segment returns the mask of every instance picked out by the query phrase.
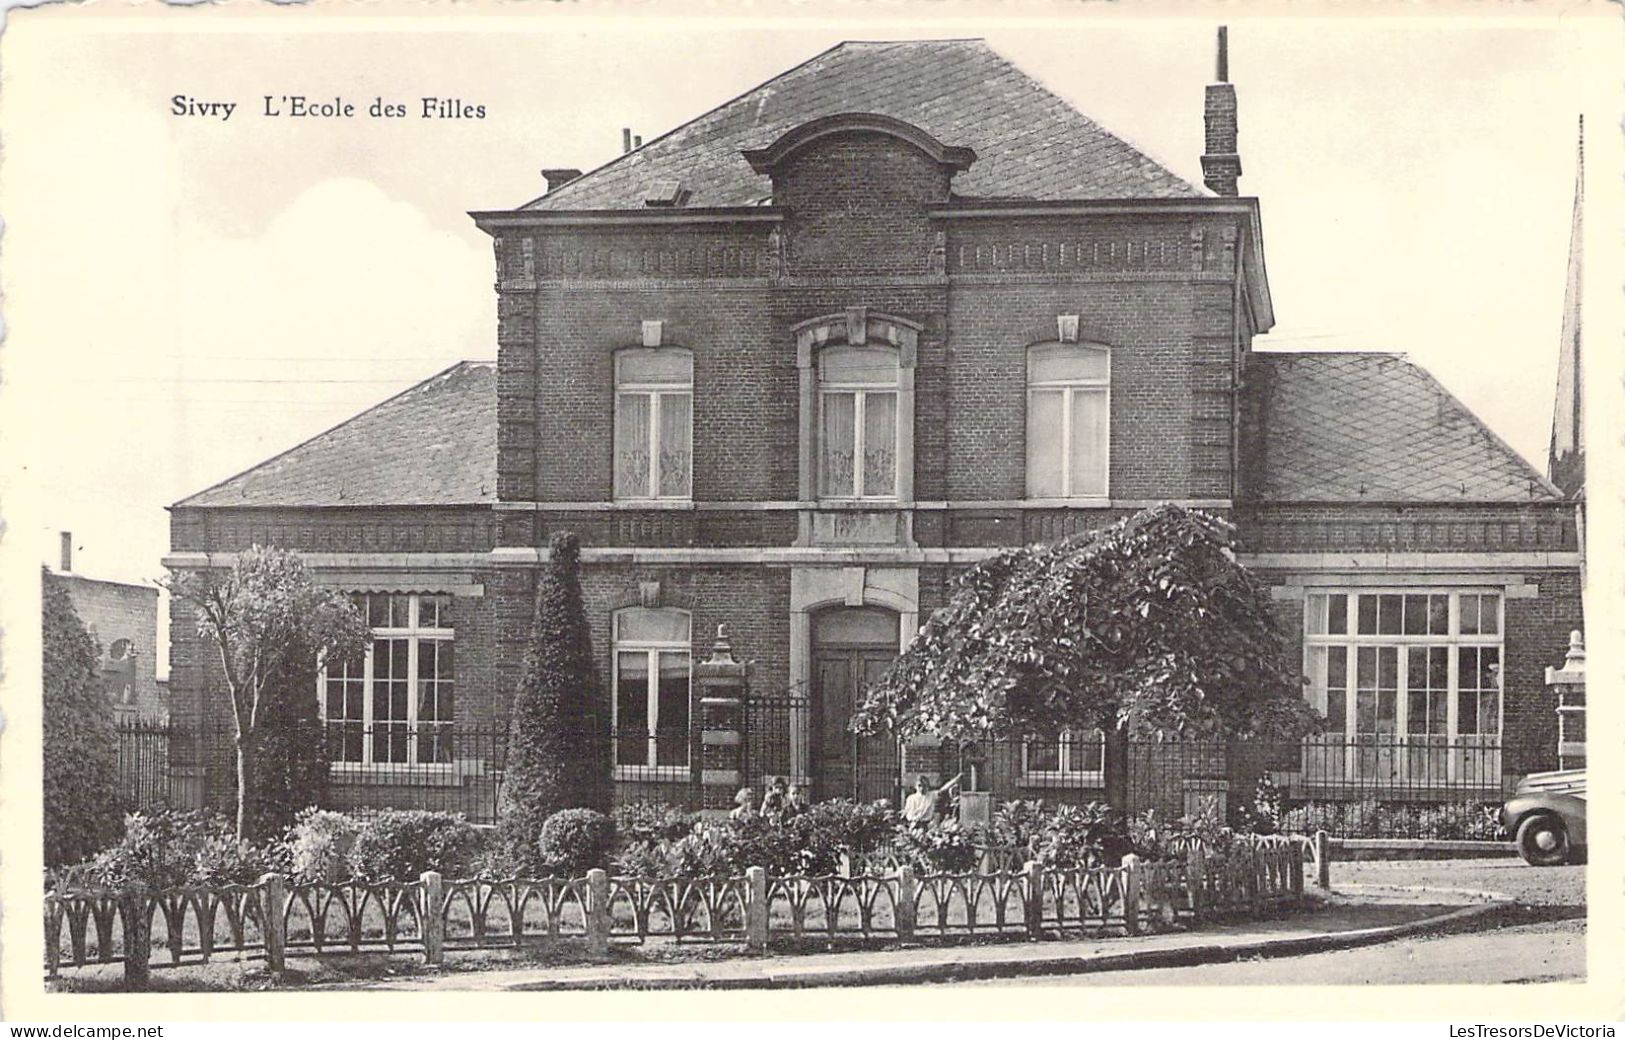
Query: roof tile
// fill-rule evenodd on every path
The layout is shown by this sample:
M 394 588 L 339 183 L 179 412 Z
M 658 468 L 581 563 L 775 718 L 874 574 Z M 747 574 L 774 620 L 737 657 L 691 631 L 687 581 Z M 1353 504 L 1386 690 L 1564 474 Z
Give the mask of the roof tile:
M 496 381 L 494 363 L 463 361 L 410 388 L 310 440 L 176 504 L 180 507 L 418 505 L 481 504 L 496 499 Z
M 1560 497 L 1545 479 L 1424 370 L 1399 355 L 1382 353 L 1293 353 L 1260 351 L 1251 355 L 1247 379 L 1252 417 L 1248 451 L 1250 493 L 1264 501 L 1501 502 L 1549 501 Z
M 818 117 L 853 112 L 881 114 L 911 122 L 948 145 L 968 145 L 977 151 L 978 161 L 954 179 L 954 193 L 961 198 L 1082 199 L 1203 197 L 1207 194 L 1074 109 L 979 40 L 845 42 L 524 207 L 536 209 L 642 209 L 646 186 L 655 179 L 680 179 L 692 192 L 687 205 L 698 207 L 755 205 L 771 195 L 770 178 L 753 172 L 740 150 L 766 146 L 794 127 Z

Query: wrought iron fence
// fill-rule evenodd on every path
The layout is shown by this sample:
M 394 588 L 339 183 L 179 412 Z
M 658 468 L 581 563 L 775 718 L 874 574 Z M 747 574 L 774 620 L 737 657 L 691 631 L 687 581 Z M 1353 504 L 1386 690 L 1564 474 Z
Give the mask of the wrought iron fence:
M 1506 795 L 1502 750 L 1497 738 L 1324 734 L 1300 742 L 1146 737 L 1110 745 L 1099 732 L 1048 738 L 1003 738 L 972 742 L 853 735 L 843 727 L 824 732 L 809 700 L 791 693 L 747 697 L 740 716 L 739 782 L 757 795 L 777 776 L 796 782 L 810 799 L 885 800 L 898 807 L 919 776 L 935 787 L 958 774 L 960 791 L 984 794 L 989 802 L 1039 798 L 1054 804 L 1109 800 L 1131 812 L 1154 810 L 1167 820 L 1208 811 L 1232 823 L 1243 822 L 1262 796 L 1279 801 L 1273 810 L 1287 829 L 1340 836 L 1498 839 L 1493 809 Z M 326 808 L 362 813 L 389 808 L 424 808 L 459 812 L 478 824 L 495 822 L 506 765 L 507 728 L 493 721 L 459 721 L 425 730 L 405 724 L 328 723 L 324 738 L 329 774 L 318 801 Z M 722 807 L 732 792 L 704 785 L 702 723 L 697 716 L 686 733 L 606 732 L 577 744 L 583 767 L 610 771 L 618 801 L 655 800 L 690 810 Z M 127 807 L 149 808 L 169 798 L 169 764 L 179 759 L 204 766 L 208 804 L 225 804 L 234 788 L 231 721 L 221 719 L 210 728 L 132 723 L 120 727 L 120 768 Z M 1108 800 L 1108 775 L 1116 769 L 1123 788 Z
M 120 719 L 116 725 L 117 741 L 117 761 L 121 807 L 125 812 L 155 808 L 169 801 L 171 728 L 167 722 L 137 719 Z

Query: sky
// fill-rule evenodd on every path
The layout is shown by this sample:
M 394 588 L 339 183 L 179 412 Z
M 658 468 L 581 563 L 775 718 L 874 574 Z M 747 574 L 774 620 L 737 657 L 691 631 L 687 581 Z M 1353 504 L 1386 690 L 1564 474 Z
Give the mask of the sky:
M 793 24 L 555 18 L 459 20 L 322 19 L 302 10 L 247 17 L 212 8 L 156 17 L 96 16 L 64 9 L 13 12 L 0 50 L 0 210 L 6 220 L 3 285 L 7 336 L 0 358 L 0 437 L 17 450 L 7 535 L 54 565 L 58 530 L 74 532 L 77 570 L 98 577 L 147 582 L 161 575 L 169 504 L 292 446 L 460 359 L 496 356 L 492 249 L 466 212 L 517 206 L 542 192 L 542 167 L 594 167 L 618 155 L 623 126 L 649 139 L 842 40 L 976 35 L 1112 131 L 1199 184 L 1203 89 L 1213 72 L 1214 21 L 1076 17 L 1046 23 L 947 18 L 909 23 L 802 18 Z M 1616 40 L 1583 15 L 1515 21 L 1230 20 L 1230 73 L 1238 92 L 1243 194 L 1259 196 L 1277 326 L 1258 348 L 1398 350 L 1428 368 L 1530 461 L 1544 470 L 1575 175 L 1576 116 L 1589 109 L 1591 170 L 1619 170 L 1618 103 L 1601 78 Z M 264 95 L 406 102 L 428 95 L 485 105 L 484 120 L 264 119 L 257 113 Z M 238 103 L 231 118 L 172 114 L 174 95 Z M 1618 186 L 1594 175 L 1592 196 Z

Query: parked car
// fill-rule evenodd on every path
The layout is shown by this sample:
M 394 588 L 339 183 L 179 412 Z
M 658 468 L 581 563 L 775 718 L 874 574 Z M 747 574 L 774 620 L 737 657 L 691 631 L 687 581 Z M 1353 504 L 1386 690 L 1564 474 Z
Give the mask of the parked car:
M 1528 775 L 1520 782 L 1513 795 L 1500 810 L 1501 823 L 1513 837 L 1519 853 L 1528 864 L 1539 866 L 1553 866 L 1575 861 L 1584 855 L 1586 840 L 1586 770 L 1566 770 Z

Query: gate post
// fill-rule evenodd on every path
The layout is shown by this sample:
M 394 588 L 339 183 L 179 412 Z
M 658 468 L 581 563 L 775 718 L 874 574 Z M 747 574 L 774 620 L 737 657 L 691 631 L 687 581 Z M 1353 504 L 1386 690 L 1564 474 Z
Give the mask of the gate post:
M 1315 854 L 1315 863 L 1317 871 L 1316 887 L 1327 891 L 1330 887 L 1330 870 L 1331 850 L 1330 837 L 1325 830 L 1316 831 L 1314 836 Z
M 734 794 L 744 781 L 746 764 L 743 737 L 747 666 L 734 660 L 724 624 L 719 624 L 711 658 L 694 666 L 694 679 L 699 688 L 700 715 L 694 774 L 699 786 L 699 809 L 725 809 L 731 806 Z
M 1205 854 L 1200 843 L 1192 841 L 1186 850 L 1186 876 L 1189 901 L 1193 916 L 1200 917 L 1203 910 L 1207 870 Z

